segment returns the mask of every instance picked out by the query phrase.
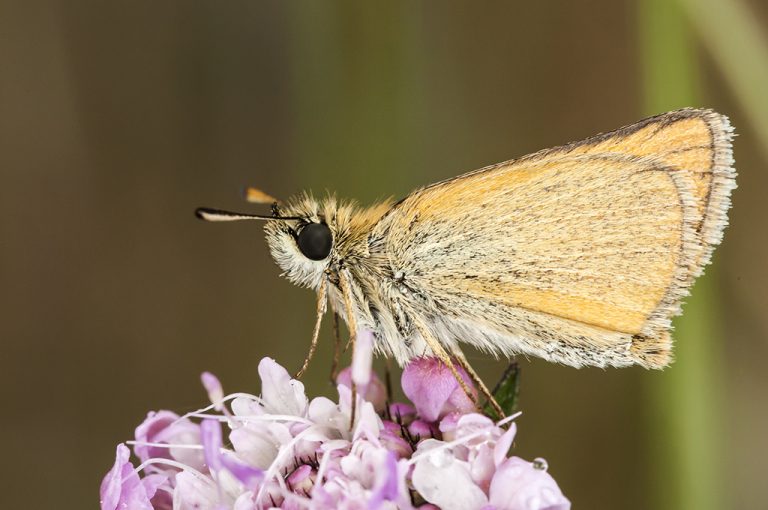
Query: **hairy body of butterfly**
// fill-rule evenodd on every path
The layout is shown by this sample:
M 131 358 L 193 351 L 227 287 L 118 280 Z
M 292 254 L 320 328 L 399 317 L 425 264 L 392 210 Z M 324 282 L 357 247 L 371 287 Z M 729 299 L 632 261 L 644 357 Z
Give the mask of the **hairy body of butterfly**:
M 401 201 L 362 208 L 330 198 L 318 201 L 305 194 L 275 208 L 276 216 L 300 219 L 267 221 L 265 229 L 272 255 L 291 282 L 320 291 L 347 322 L 374 331 L 376 350 L 402 364 L 415 356 L 433 353 L 436 340 L 448 354 L 458 354 L 461 341 L 496 355 L 509 356 L 520 353 L 570 365 L 664 367 L 671 362 L 670 321 L 722 237 L 735 179 L 731 151 L 732 130 L 726 117 L 708 110 L 685 109 L 650 118 L 619 130 L 482 169 L 417 190 Z M 299 244 L 303 229 L 315 224 L 327 225 L 330 247 L 313 261 Z

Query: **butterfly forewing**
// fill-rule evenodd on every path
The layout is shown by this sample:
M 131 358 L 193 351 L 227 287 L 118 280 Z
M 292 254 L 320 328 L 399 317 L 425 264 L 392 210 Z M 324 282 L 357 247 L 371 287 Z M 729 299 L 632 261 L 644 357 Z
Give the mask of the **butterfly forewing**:
M 705 110 L 684 110 L 659 116 L 608 134 L 483 169 L 417 191 L 396 205 L 375 227 L 373 237 L 384 241 L 380 244 L 394 273 L 400 274 L 415 297 L 409 301 L 410 313 L 430 316 L 462 340 L 506 354 L 520 351 L 571 364 L 664 366 L 670 361 L 669 319 L 678 312 L 680 301 L 720 240 L 734 180 L 730 152 L 730 128 L 725 118 Z

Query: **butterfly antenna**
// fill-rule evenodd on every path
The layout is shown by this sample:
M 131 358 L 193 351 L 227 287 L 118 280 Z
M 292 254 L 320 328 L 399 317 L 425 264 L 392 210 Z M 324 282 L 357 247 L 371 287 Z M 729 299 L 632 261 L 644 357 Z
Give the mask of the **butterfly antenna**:
M 269 215 L 271 216 L 234 212 L 210 208 L 202 208 L 202 207 L 195 210 L 195 215 L 200 219 L 211 222 L 239 221 L 242 220 L 260 220 L 264 221 L 275 220 L 302 220 L 303 218 L 295 216 L 283 216 Z

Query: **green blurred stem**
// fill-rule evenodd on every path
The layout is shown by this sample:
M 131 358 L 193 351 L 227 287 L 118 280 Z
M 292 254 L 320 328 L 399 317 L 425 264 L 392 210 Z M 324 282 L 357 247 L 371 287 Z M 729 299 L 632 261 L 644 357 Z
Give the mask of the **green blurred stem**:
M 654 490 L 651 509 L 677 509 L 718 510 L 724 508 L 725 495 L 723 491 L 723 463 L 720 453 L 723 379 L 717 362 L 720 354 L 720 319 L 714 267 L 710 267 L 696 285 L 684 307 L 684 314 L 676 320 L 674 333 L 676 362 L 663 373 L 648 373 L 650 397 L 649 403 L 651 468 Z M 646 114 L 653 114 L 686 106 L 699 105 L 697 58 L 688 21 L 679 1 L 661 0 L 641 0 L 639 17 Z
M 758 23 L 758 18 L 751 14 L 745 4 L 739 0 L 678 0 L 700 39 L 706 46 L 719 68 L 724 79 L 731 89 L 761 141 L 759 145 L 764 154 L 768 156 L 768 67 L 768 39 Z

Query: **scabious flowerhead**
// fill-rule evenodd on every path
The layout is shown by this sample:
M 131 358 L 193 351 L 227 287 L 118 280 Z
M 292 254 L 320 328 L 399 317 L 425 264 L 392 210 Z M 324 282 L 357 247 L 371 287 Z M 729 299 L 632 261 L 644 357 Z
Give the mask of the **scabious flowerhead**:
M 117 448 L 115 463 L 101 484 L 101 509 L 211 510 L 300 509 L 391 509 L 564 510 L 571 507 L 540 459 L 532 463 L 508 455 L 517 429 L 511 417 L 497 423 L 479 413 L 445 366 L 433 358 L 416 359 L 403 371 L 402 388 L 413 404 L 389 402 L 385 387 L 370 369 L 372 338 L 360 336 L 352 367 L 341 373 L 337 381 L 338 403 L 322 396 L 308 400 L 302 383 L 292 378 L 284 368 L 268 357 L 257 366 L 262 383 L 260 396 L 243 393 L 225 395 L 218 380 L 210 373 L 203 374 L 202 381 L 212 405 L 183 416 L 167 411 L 152 412 L 136 430 L 135 441 L 129 441 L 139 465 L 131 464 L 129 448 L 120 443 Z M 358 387 L 356 402 L 352 402 L 352 380 Z M 351 424 L 353 404 L 356 418 Z

